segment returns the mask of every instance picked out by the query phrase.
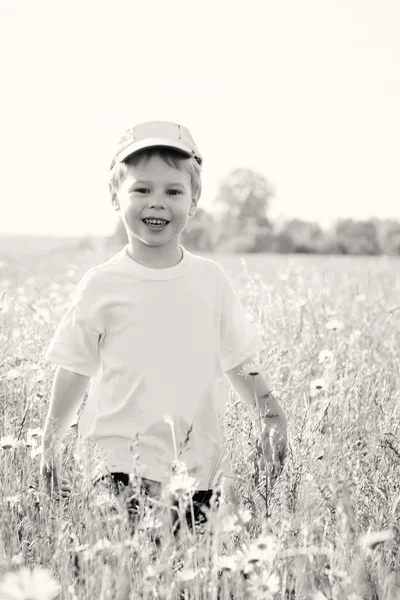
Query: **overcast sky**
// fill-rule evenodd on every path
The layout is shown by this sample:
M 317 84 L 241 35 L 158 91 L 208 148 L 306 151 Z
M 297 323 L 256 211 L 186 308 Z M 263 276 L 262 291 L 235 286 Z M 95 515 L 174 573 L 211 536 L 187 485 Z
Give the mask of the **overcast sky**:
M 400 2 L 396 0 L 200 0 L 67 0 L 3 0 L 0 6 L 0 124 L 0 233 L 108 234 L 116 223 L 108 195 L 107 174 L 115 143 L 127 127 L 148 120 L 171 120 L 188 126 L 204 158 L 202 206 L 210 210 L 219 183 L 234 167 L 253 167 L 270 180 L 276 191 L 271 207 L 271 218 L 294 216 L 327 224 L 337 217 L 367 218 L 371 216 L 400 218 Z

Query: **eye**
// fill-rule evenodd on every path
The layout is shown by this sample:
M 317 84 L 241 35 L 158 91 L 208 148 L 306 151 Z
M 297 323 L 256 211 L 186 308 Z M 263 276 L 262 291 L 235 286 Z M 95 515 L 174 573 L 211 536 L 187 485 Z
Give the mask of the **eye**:
M 181 191 L 177 190 L 170 190 L 168 191 L 172 193 L 172 195 L 177 195 L 182 193 Z
M 135 191 L 139 193 L 145 193 L 149 190 L 146 188 L 137 188 Z

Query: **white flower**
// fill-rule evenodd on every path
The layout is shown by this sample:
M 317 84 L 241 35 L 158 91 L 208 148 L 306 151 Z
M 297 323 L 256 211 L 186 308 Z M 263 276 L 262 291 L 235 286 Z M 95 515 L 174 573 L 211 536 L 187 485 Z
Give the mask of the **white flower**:
M 218 555 L 215 560 L 215 564 L 219 571 L 229 571 L 234 572 L 237 570 L 238 560 L 237 556 L 233 555 L 230 556 L 226 555 Z
M 310 396 L 313 397 L 317 396 L 320 393 L 326 389 L 326 382 L 323 378 L 319 378 L 310 382 Z
M 237 515 L 226 515 L 223 519 L 222 524 L 222 528 L 223 532 L 227 533 L 232 532 L 238 533 L 242 530 L 242 526 L 238 523 L 238 519 Z
M 19 370 L 17 369 L 13 369 L 13 368 L 9 370 L 6 375 L 6 379 L 10 381 L 13 381 L 22 376 Z
M 368 297 L 364 294 L 358 294 L 355 298 L 356 301 L 361 302 L 365 302 L 367 298 Z
M 113 548 L 113 546 L 109 540 L 104 538 L 105 539 L 98 540 L 95 544 L 90 547 L 83 549 L 82 554 L 85 560 L 91 559 L 101 552 L 105 550 L 109 550 Z
M 251 510 L 246 509 L 239 509 L 238 511 L 238 515 L 241 521 L 245 524 L 252 520 L 252 515 L 250 511 Z
M 39 447 L 33 448 L 31 449 L 30 454 L 31 458 L 33 459 L 37 456 L 42 454 L 42 450 L 41 446 L 37 446 Z
M 273 600 L 274 595 L 279 592 L 280 588 L 280 583 L 278 575 L 276 573 L 272 573 L 267 570 L 263 570 L 260 575 L 256 574 L 253 574 L 250 579 L 249 589 L 252 593 L 252 598 L 259 600 Z
M 331 320 L 326 323 L 326 328 L 329 330 L 337 331 L 343 329 L 344 326 L 342 321 L 337 320 Z
M 176 497 L 188 496 L 190 494 L 194 492 L 197 486 L 197 482 L 195 478 L 187 475 L 188 474 L 180 473 L 182 474 L 173 475 L 168 486 L 169 491 Z
M 27 431 L 27 437 L 30 438 L 37 438 L 42 436 L 43 434 L 43 429 L 39 428 L 29 428 Z
M 324 349 L 326 350 L 322 350 L 319 352 L 318 359 L 320 364 L 323 364 L 331 362 L 333 358 L 333 352 L 330 350 Z
M 193 579 L 199 575 L 199 572 L 193 569 L 183 569 L 183 570 L 177 572 L 177 577 L 179 580 L 184 582 L 193 580 Z
M 359 330 L 354 330 L 351 334 L 349 338 L 347 343 L 350 345 L 354 344 L 360 337 L 361 335 L 361 331 Z
M 236 554 L 237 557 L 242 569 L 246 572 L 253 570 L 255 566 L 261 563 L 271 563 L 276 554 L 277 545 L 277 541 L 275 537 L 270 535 L 261 536 L 248 546 L 242 544 L 242 550 L 238 550 Z
M 156 571 L 152 565 L 148 564 L 145 569 L 144 574 L 144 578 L 145 580 L 154 579 L 157 577 L 157 573 Z
M 61 590 L 61 586 L 56 582 L 48 570 L 37 567 L 32 571 L 25 567 L 19 570 L 20 571 L 7 573 L 0 585 L 0 598 L 3 600 L 51 600 L 57 596 Z
M 5 437 L 0 438 L 0 447 L 4 450 L 8 450 L 14 448 L 18 446 L 18 440 L 14 437 L 10 435 L 3 436 Z
M 3 502 L 3 504 L 9 503 L 10 505 L 14 505 L 19 503 L 21 500 L 21 494 L 17 493 L 17 494 L 9 496 L 4 497 Z

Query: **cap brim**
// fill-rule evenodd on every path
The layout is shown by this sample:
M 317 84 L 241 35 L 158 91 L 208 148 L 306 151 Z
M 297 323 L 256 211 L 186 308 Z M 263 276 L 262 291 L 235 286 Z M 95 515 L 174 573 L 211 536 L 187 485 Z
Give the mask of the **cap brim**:
M 133 142 L 116 155 L 113 164 L 122 162 L 135 153 L 146 148 L 155 147 L 167 147 L 179 150 L 180 151 L 190 157 L 196 157 L 195 153 L 190 148 L 190 147 L 178 140 L 174 141 L 168 140 L 161 138 L 148 138 L 144 140 Z

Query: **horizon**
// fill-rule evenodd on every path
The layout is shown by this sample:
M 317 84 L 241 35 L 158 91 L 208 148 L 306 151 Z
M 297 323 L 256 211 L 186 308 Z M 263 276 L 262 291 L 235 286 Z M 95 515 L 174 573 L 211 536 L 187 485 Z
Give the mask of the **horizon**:
M 2 191 L 0 227 L 6 233 L 73 236 L 111 235 L 117 221 L 108 197 L 107 172 L 115 144 L 127 127 L 151 119 L 170 120 L 187 125 L 204 157 L 202 207 L 210 212 L 220 182 L 235 168 L 250 168 L 266 177 L 276 191 L 267 214 L 272 221 L 295 218 L 329 227 L 337 218 L 400 220 L 400 182 L 398 175 L 400 124 L 400 39 L 397 30 L 400 14 L 400 4 L 393 0 L 378 5 L 372 0 L 338 0 L 333 6 L 313 0 L 288 0 L 288 5 L 250 0 L 245 7 L 234 0 L 228 10 L 206 0 L 198 11 L 182 0 L 137 6 L 126 0 L 116 4 L 109 0 L 72 1 L 62 9 L 49 0 L 39 0 L 34 5 L 25 0 L 24 6 L 4 3 L 0 8 L 1 35 L 0 76 L 5 93 L 0 99 L 0 117 L 2 124 L 0 187 Z M 147 48 L 136 61 L 136 48 Z M 132 57 L 132 69 L 127 69 L 126 57 Z

